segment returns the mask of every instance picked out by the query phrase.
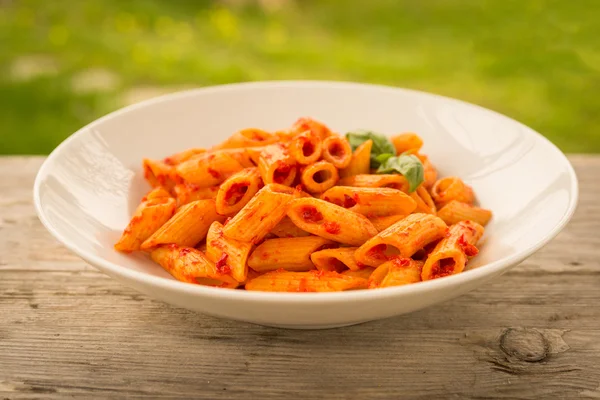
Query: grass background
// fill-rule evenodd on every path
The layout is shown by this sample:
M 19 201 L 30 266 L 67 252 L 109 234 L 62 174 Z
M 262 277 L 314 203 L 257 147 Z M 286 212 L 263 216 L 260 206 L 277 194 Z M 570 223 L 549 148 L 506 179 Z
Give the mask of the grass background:
M 502 112 L 535 128 L 567 152 L 600 152 L 600 0 L 430 0 L 426 1 L 398 0 L 345 1 L 323 0 L 230 0 L 226 1 L 158 0 L 0 0 L 0 154 L 46 154 L 73 131 L 102 115 L 130 103 L 162 93 L 190 87 L 245 81 L 278 79 L 330 79 L 380 83 L 429 91 L 466 100 Z

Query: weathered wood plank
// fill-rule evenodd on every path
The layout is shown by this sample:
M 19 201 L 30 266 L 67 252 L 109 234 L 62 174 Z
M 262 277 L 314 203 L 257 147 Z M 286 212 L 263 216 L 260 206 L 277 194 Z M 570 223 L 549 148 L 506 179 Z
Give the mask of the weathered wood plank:
M 342 329 L 319 331 L 290 331 L 216 319 L 162 304 L 125 287 L 89 267 L 51 238 L 36 219 L 31 202 L 32 179 L 42 159 L 38 157 L 0 158 L 0 336 L 0 398 L 139 398 L 272 398 L 291 397 L 314 398 L 494 398 L 517 399 L 552 398 L 600 398 L 600 223 L 600 157 L 572 156 L 581 184 L 581 203 L 572 223 L 551 244 L 492 284 L 440 306 L 404 316 Z

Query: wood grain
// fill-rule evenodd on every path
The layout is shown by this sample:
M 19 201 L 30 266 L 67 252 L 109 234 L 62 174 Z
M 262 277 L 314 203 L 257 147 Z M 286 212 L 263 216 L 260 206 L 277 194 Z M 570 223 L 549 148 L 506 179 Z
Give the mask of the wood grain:
M 290 331 L 216 319 L 175 308 L 150 299 L 97 272 L 59 245 L 38 222 L 31 203 L 33 178 L 43 159 L 39 157 L 0 157 L 0 399 L 115 398 L 325 398 L 329 399 L 468 398 L 479 399 L 600 398 L 600 179 L 600 156 L 571 156 L 581 183 L 581 202 L 573 221 L 551 244 L 492 284 L 440 306 L 408 315 L 347 328 L 321 331 Z

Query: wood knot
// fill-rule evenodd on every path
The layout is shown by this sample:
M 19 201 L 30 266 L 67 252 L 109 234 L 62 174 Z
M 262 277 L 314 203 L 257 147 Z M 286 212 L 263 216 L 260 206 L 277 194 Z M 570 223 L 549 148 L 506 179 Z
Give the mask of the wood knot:
M 550 351 L 550 347 L 548 342 L 542 334 L 536 330 L 524 328 L 507 328 L 502 334 L 500 338 L 500 347 L 505 354 L 522 361 L 531 362 L 538 362 L 544 360 L 548 355 Z

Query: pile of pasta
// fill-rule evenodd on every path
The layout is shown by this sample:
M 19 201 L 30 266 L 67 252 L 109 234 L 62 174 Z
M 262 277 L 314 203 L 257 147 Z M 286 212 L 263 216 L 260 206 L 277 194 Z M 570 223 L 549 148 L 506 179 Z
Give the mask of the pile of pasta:
M 153 188 L 141 202 L 114 249 L 124 252 L 143 251 L 179 281 L 222 288 L 242 288 L 259 291 L 316 292 L 379 288 L 402 285 L 438 278 L 462 272 L 468 261 L 478 253 L 477 245 L 492 215 L 490 211 L 476 206 L 473 190 L 458 177 L 438 178 L 436 170 L 426 155 L 421 153 L 422 139 L 412 132 L 389 137 L 366 131 L 338 135 L 321 122 L 309 118 L 300 118 L 289 129 L 273 132 L 252 128 L 239 131 L 219 145 L 209 149 L 192 148 L 161 160 L 143 160 L 144 176 Z

